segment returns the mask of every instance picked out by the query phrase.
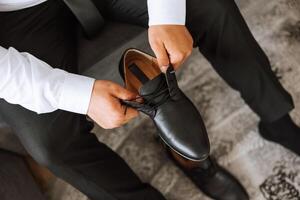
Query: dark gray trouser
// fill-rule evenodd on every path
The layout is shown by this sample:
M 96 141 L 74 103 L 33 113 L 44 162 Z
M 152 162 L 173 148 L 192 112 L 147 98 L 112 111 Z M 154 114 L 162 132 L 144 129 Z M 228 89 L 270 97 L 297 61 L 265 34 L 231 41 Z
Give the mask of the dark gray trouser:
M 53 173 L 67 181 L 94 200 L 108 200 L 112 199 L 125 200 L 159 200 L 164 199 L 160 193 L 149 185 L 142 183 L 122 159 L 104 144 L 100 143 L 94 135 L 89 133 L 92 127 L 86 120 L 84 116 L 62 111 L 58 111 L 48 114 L 38 115 L 18 106 L 1 101 L 0 106 L 0 113 L 3 117 L 13 128 L 27 150 L 38 162 L 48 167 Z M 268 59 L 251 34 L 238 9 L 233 0 L 187 0 L 187 26 L 193 36 L 196 45 L 225 81 L 231 86 L 239 91 L 244 99 L 253 110 L 265 121 L 273 121 L 288 113 L 294 107 L 291 97 L 282 87 L 271 70 Z M 35 7 L 18 11 L 0 13 L 0 44 L 5 47 L 13 46 L 19 50 L 30 52 L 54 67 L 58 67 L 77 73 L 76 50 L 76 28 L 77 22 L 64 5 L 56 0 L 51 0 Z M 95 0 L 102 12 L 105 17 L 114 20 L 146 26 L 148 21 L 146 0 Z
M 0 194 L 1 200 L 36 200 L 34 199 L 42 200 L 46 200 L 35 181 L 30 171 L 23 158 L 13 153 L 4 151 L 5 150 L 0 150 Z

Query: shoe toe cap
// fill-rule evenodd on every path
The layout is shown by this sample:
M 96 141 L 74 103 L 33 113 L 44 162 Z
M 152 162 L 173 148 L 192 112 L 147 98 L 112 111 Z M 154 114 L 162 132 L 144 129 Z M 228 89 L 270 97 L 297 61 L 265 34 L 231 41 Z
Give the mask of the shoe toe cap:
M 158 110 L 154 119 L 155 123 L 159 130 L 160 135 L 166 144 L 183 156 L 188 159 L 192 160 L 199 161 L 203 160 L 207 158 L 210 152 L 210 146 L 208 137 L 205 125 L 201 116 L 199 112 L 193 104 L 187 97 L 183 95 L 181 99 L 177 101 L 171 101 L 161 106 Z
M 180 149 L 180 144 L 175 146 L 178 148 L 179 154 L 181 151 L 181 154 L 185 157 L 190 160 L 199 161 L 205 160 L 209 155 L 210 153 L 210 147 L 208 143 L 204 143 L 201 141 L 195 142 L 195 139 L 194 141 L 190 141 L 188 144 L 184 145 L 183 144 Z
M 200 161 L 204 160 L 209 156 L 210 152 L 210 146 L 208 138 L 206 132 L 196 131 L 198 132 L 189 131 L 185 131 L 185 132 L 179 129 L 175 130 L 171 129 L 167 130 L 160 131 L 160 135 L 164 142 L 175 151 L 187 159 L 196 161 Z

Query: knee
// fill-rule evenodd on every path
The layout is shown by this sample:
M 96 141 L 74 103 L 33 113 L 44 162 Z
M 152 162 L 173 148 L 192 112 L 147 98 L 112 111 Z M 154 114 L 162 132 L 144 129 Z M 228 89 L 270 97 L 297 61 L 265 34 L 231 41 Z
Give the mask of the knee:
M 187 1 L 187 24 L 192 23 L 199 22 L 202 24 L 215 23 L 219 20 L 222 19 L 230 13 L 236 8 L 236 5 L 234 0 L 212 0 L 204 2 L 200 2 L 197 0 L 189 0 L 191 1 Z
M 232 11 L 232 10 L 237 7 L 235 1 L 233 0 L 211 0 L 210 12 L 213 14 L 211 15 L 217 17 L 219 16 L 226 15 L 233 12 Z
M 225 23 L 228 23 L 228 17 L 232 15 L 237 11 L 237 7 L 234 0 L 212 0 L 203 2 L 196 0 L 187 1 L 187 12 L 186 23 L 187 27 L 192 35 L 195 42 L 194 46 L 197 46 L 202 38 L 209 35 L 211 38 L 211 35 L 217 36 L 216 34 L 220 32 L 226 25 Z
M 22 131 L 23 135 L 27 135 L 23 139 L 23 143 L 27 150 L 30 155 L 40 164 L 48 168 L 51 168 L 59 166 L 65 165 L 67 159 L 68 161 L 72 152 L 73 154 L 71 143 L 80 136 L 82 132 L 87 133 L 93 127 L 88 124 L 83 116 L 79 115 L 75 115 L 71 113 L 57 111 L 40 119 L 34 126 L 30 126 Z M 70 153 L 65 153 L 67 148 Z
M 55 167 L 62 164 L 60 163 L 63 163 L 63 160 L 62 153 L 60 153 L 54 149 L 43 146 L 44 147 L 37 148 L 35 152 L 32 153 L 32 155 L 36 162 L 37 162 L 41 165 L 50 169 Z

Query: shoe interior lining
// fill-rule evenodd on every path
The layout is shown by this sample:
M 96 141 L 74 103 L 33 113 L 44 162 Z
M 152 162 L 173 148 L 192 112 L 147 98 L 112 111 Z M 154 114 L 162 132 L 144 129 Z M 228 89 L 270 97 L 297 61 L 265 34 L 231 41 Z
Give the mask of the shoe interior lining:
M 125 78 L 125 84 L 126 88 L 133 92 L 138 93 L 139 90 L 142 85 L 141 81 L 130 71 L 128 67 L 134 64 L 151 80 L 157 76 L 161 73 L 161 71 L 158 66 L 157 61 L 155 58 L 142 52 L 132 49 L 134 50 L 128 50 L 125 55 L 124 58 L 125 59 L 123 63 L 125 64 L 125 68 L 124 72 Z

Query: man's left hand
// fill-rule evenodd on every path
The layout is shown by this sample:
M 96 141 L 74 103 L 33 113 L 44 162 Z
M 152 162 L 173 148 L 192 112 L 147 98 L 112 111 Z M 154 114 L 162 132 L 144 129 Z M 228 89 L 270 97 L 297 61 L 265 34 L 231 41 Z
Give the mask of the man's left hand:
M 191 35 L 187 29 L 184 25 L 154 25 L 149 27 L 149 42 L 151 47 L 154 52 L 162 72 L 166 72 L 167 66 L 171 63 L 175 70 L 188 58 L 192 51 L 193 47 L 193 40 Z

